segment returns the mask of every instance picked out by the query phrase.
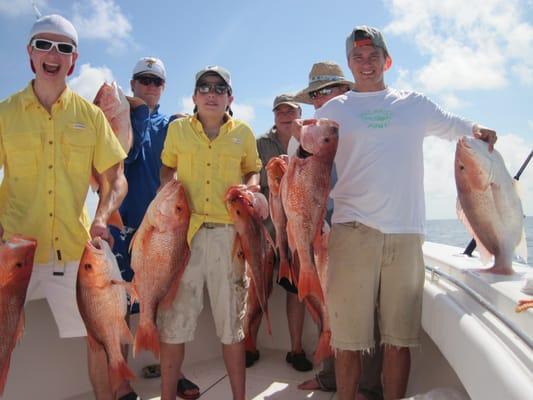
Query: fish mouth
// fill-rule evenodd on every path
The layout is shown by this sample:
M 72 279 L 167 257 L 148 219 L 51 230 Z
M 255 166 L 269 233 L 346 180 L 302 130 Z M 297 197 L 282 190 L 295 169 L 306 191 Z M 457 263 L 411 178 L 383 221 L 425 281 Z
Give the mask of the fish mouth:
M 103 254 L 104 252 L 103 239 L 100 237 L 96 237 L 87 242 L 87 248 L 91 251 L 96 253 Z

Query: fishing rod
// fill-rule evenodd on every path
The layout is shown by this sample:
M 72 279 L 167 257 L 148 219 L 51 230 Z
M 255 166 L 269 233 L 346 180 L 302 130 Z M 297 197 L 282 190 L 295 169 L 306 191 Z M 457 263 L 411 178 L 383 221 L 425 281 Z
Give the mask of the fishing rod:
M 533 156 L 533 150 L 532 150 L 527 157 L 516 174 L 513 178 L 517 181 L 518 181 L 523 172 L 529 163 L 530 161 Z M 476 241 L 475 239 L 471 239 L 470 243 L 468 244 L 463 253 L 465 255 L 472 257 L 472 253 L 476 247 L 477 245 Z

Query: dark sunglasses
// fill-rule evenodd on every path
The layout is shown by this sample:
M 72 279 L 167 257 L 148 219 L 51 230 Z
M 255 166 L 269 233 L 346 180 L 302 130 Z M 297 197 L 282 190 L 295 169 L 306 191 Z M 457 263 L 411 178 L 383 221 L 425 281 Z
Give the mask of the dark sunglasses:
M 73 44 L 64 42 L 58 42 L 46 39 L 41 39 L 37 38 L 32 41 L 31 44 L 32 47 L 40 51 L 49 52 L 54 46 L 58 52 L 62 54 L 69 55 L 74 52 L 76 47 Z
M 229 92 L 229 86 L 225 84 L 217 84 L 201 83 L 196 86 L 196 88 L 200 93 L 205 94 L 206 94 L 210 92 L 214 92 L 218 95 L 222 95 Z
M 331 86 L 323 88 L 313 91 L 309 92 L 309 96 L 311 99 L 315 99 L 320 97 L 330 95 L 333 91 L 334 88 L 339 87 L 338 85 L 333 85 L 335 86 Z
M 150 86 L 148 85 L 152 84 L 157 87 L 159 87 L 163 85 L 164 84 L 164 80 L 158 77 L 144 76 L 140 76 L 134 79 L 138 81 L 138 82 L 145 86 Z

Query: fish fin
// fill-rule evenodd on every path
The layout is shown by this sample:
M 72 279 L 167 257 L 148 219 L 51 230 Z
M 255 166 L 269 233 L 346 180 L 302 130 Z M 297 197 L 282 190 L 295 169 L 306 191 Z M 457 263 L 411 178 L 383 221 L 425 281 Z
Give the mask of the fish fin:
M 315 365 L 319 364 L 325 359 L 331 356 L 333 353 L 330 343 L 331 337 L 331 331 L 322 331 L 319 338 L 313 357 L 313 361 Z
M 526 236 L 524 227 L 523 226 L 520 240 L 515 250 L 515 254 L 519 259 L 522 263 L 527 263 L 528 255 L 528 251 L 527 247 Z
M 115 395 L 117 392 L 119 387 L 123 381 L 128 381 L 132 380 L 136 378 L 135 374 L 131 370 L 121 355 L 119 361 L 115 362 L 109 364 L 108 370 L 109 380 L 112 392 Z
M 120 343 L 123 344 L 129 344 L 133 343 L 133 336 L 127 324 L 124 319 L 122 322 L 121 320 L 121 326 L 119 326 L 120 332 Z
M 123 286 L 127 292 L 129 294 L 131 303 L 133 303 L 139 300 L 139 296 L 137 292 L 136 288 L 133 282 L 120 281 L 116 280 L 111 280 L 111 284 Z
M 187 245 L 184 257 L 180 262 L 182 265 L 178 265 L 178 271 L 169 289 L 159 304 L 160 307 L 165 308 L 169 308 L 172 304 L 177 295 L 178 291 L 181 281 L 182 276 L 187 265 L 190 257 L 190 250 Z
M 314 322 L 318 325 L 319 329 L 321 329 L 322 322 L 320 316 L 320 312 L 317 308 L 316 304 L 314 304 L 311 300 L 311 296 L 307 296 L 303 301 L 306 307 Z
M 0 365 L 0 397 L 3 396 L 4 391 L 10 364 L 12 349 L 5 355 L 5 357 L 3 363 L 3 365 Z
M 133 353 L 134 357 L 142 350 L 150 350 L 158 360 L 159 358 L 160 349 L 159 342 L 159 333 L 153 321 L 149 321 L 145 322 L 140 322 L 136 332 L 135 337 L 133 349 Z
M 21 310 L 21 311 L 17 325 L 16 331 L 15 334 L 15 343 L 18 343 L 21 339 L 23 335 L 25 323 L 25 317 L 24 310 Z
M 110 216 L 107 222 L 108 225 L 110 225 L 114 226 L 120 230 L 124 230 L 124 226 L 123 221 L 120 214 L 118 210 L 115 210 Z

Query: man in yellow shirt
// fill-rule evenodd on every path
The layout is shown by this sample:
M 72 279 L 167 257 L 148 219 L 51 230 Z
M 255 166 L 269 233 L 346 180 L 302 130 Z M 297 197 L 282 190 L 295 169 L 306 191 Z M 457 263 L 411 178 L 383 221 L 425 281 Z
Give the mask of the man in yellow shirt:
M 127 191 L 127 184 L 122 171 L 121 162 L 126 156 L 103 114 L 99 109 L 70 90 L 66 84 L 66 79 L 73 71 L 77 57 L 78 36 L 74 26 L 60 15 L 50 15 L 38 19 L 31 29 L 27 50 L 35 77 L 26 88 L 0 103 L 0 165 L 4 171 L 4 178 L 0 187 L 0 233 L 8 237 L 16 233 L 36 238 L 38 243 L 33 271 L 27 293 L 27 301 L 40 298 L 47 298 L 62 338 L 86 336 L 86 330 L 78 311 L 76 299 L 76 281 L 78 265 L 85 243 L 92 237 L 110 238 L 107 226 L 107 219 L 119 206 Z M 107 362 L 105 353 L 88 350 L 88 357 L 90 379 L 98 399 L 112 399 L 107 374 Z M 92 225 L 84 205 L 92 173 L 101 182 L 100 199 Z
M 162 154 L 161 185 L 165 184 L 176 174 L 186 189 L 192 212 L 188 235 L 191 251 L 191 257 L 182 277 L 177 296 L 169 310 L 159 310 L 158 321 L 161 349 L 162 400 L 174 400 L 176 396 L 176 386 L 184 355 L 184 343 L 193 340 L 197 320 L 203 305 L 203 286 L 206 282 L 217 333 L 223 345 L 223 355 L 230 382 L 234 400 L 245 400 L 245 357 L 243 323 L 247 285 L 246 277 L 233 265 L 232 252 L 234 229 L 224 202 L 224 195 L 229 186 L 244 183 L 258 191 L 260 163 L 253 133 L 248 125 L 231 117 L 232 89 L 229 71 L 217 66 L 209 66 L 196 74 L 194 95 L 195 115 L 173 121 L 169 126 L 167 136 Z

